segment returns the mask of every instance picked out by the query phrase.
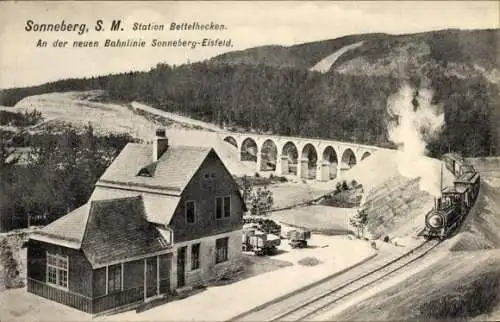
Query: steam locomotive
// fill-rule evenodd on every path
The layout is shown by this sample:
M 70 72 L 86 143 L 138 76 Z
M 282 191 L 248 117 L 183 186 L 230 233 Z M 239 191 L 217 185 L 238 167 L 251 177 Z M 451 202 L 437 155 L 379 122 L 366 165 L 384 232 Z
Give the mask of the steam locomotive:
M 479 192 L 480 184 L 480 176 L 473 166 L 469 164 L 460 156 L 454 153 L 444 155 L 443 160 L 445 167 L 453 174 L 455 179 L 453 185 L 445 187 L 441 189 L 442 193 L 440 198 L 435 198 L 435 203 L 433 209 L 425 216 L 425 228 L 422 235 L 427 239 L 438 238 L 442 241 L 449 236 L 463 221 L 476 200 Z

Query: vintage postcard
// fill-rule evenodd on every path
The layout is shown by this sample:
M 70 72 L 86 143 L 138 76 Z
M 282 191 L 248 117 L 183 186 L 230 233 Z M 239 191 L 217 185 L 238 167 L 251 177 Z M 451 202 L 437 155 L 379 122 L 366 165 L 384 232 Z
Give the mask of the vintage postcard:
M 499 1 L 103 1 L 0 1 L 0 321 L 313 321 L 500 320 L 500 5 Z

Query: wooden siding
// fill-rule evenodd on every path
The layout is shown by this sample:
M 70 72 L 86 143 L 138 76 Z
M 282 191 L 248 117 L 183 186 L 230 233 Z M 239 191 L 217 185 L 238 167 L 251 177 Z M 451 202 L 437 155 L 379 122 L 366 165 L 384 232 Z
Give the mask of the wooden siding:
M 132 261 L 124 264 L 123 281 L 123 290 L 106 294 L 106 268 L 95 269 L 92 275 L 94 287 L 94 296 L 90 297 L 68 290 L 68 291 L 58 288 L 46 283 L 42 280 L 35 279 L 27 277 L 27 287 L 28 291 L 35 294 L 82 311 L 95 314 L 108 310 L 144 300 L 144 259 Z M 160 294 L 165 294 L 170 293 L 170 277 L 172 254 L 159 255 L 160 273 Z M 154 261 L 156 269 L 157 256 L 150 257 Z M 152 293 L 156 294 L 156 288 Z
M 99 313 L 110 309 L 115 308 L 136 302 L 144 300 L 144 290 L 143 286 L 136 288 L 126 290 L 122 292 L 105 295 L 93 299 L 74 293 L 62 290 L 51 286 L 43 282 L 28 278 L 27 289 L 30 292 L 48 299 L 77 309 L 87 313 Z
M 92 268 L 82 251 L 34 240 L 29 240 L 27 254 L 27 277 L 36 280 L 43 282 L 46 282 L 46 252 L 68 256 L 68 287 L 69 291 L 88 297 L 92 297 Z
M 242 201 L 239 196 L 238 187 L 234 180 L 229 173 L 224 167 L 221 160 L 214 155 L 210 154 L 187 186 L 181 197 L 180 203 L 170 223 L 174 233 L 174 241 L 177 243 L 205 237 L 241 229 L 243 212 Z M 231 216 L 227 218 L 223 218 L 217 219 L 215 212 L 215 197 L 231 196 Z M 185 212 L 185 202 L 190 200 L 195 201 L 195 223 L 187 223 Z M 205 178 L 206 174 L 210 178 Z
M 144 286 L 135 288 L 129 289 L 119 292 L 110 294 L 93 299 L 93 313 L 97 313 L 129 304 L 140 301 L 144 301 Z
M 59 289 L 51 286 L 41 281 L 29 278 L 27 280 L 27 290 L 32 293 L 57 302 L 77 309 L 89 313 L 93 313 L 92 303 L 92 299 L 79 294 Z

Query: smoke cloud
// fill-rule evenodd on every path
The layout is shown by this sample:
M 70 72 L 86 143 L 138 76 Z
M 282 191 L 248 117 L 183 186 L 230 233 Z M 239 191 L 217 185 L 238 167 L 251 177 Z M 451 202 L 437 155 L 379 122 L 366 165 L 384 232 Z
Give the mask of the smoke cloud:
M 440 196 L 440 163 L 433 159 L 426 157 L 426 144 L 440 132 L 444 124 L 444 115 L 439 106 L 433 105 L 431 103 L 433 93 L 431 89 L 425 88 L 416 89 L 406 84 L 397 93 L 389 97 L 387 104 L 388 113 L 391 117 L 388 123 L 388 129 L 389 139 L 399 146 L 397 156 L 398 172 L 402 175 L 408 178 L 415 178 L 420 177 L 420 189 L 426 191 L 434 196 Z

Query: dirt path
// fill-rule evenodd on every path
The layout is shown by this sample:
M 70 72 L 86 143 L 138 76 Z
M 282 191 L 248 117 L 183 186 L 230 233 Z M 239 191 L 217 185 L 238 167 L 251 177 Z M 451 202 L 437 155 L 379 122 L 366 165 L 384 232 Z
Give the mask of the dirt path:
M 325 73 L 329 71 L 331 67 L 340 56 L 351 50 L 359 47 L 363 45 L 363 41 L 359 42 L 345 46 L 326 57 L 320 61 L 309 70 L 314 71 L 318 71 L 322 73 Z
M 210 123 L 197 120 L 169 112 L 165 111 L 140 103 L 136 102 L 131 103 L 132 108 L 145 111 L 152 114 L 162 117 L 170 119 L 177 122 L 194 126 L 197 126 L 207 130 L 214 131 L 219 131 L 224 130 L 216 125 Z

